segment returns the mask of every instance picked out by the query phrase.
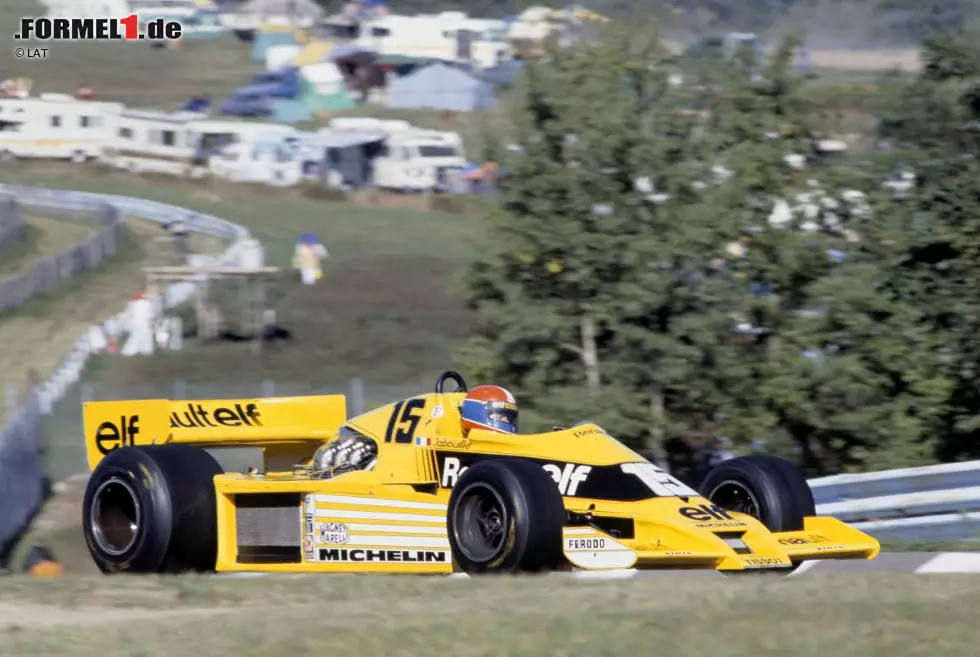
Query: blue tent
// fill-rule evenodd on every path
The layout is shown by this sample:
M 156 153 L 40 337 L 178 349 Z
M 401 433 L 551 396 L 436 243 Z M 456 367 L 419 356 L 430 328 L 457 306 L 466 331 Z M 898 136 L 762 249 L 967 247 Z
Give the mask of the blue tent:
M 394 80 L 388 84 L 387 107 L 392 108 L 432 109 L 464 112 L 493 108 L 495 101 L 493 91 L 493 85 L 452 66 L 437 62 L 419 69 L 408 75 Z

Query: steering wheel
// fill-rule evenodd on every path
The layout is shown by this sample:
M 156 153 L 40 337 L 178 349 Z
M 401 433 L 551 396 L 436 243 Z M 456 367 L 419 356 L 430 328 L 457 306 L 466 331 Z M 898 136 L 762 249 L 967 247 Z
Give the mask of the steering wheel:
M 444 382 L 450 379 L 454 380 L 457 384 L 457 389 L 453 392 L 469 392 L 465 381 L 459 373 L 454 371 L 446 371 L 440 375 L 435 384 L 435 392 L 439 394 L 443 394 Z

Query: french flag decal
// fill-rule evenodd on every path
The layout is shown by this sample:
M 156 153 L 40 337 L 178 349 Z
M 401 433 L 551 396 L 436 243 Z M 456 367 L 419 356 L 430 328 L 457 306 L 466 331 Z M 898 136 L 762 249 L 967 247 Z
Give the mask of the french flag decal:
M 415 442 L 416 446 L 427 446 L 431 445 L 431 440 L 426 437 L 416 437 Z

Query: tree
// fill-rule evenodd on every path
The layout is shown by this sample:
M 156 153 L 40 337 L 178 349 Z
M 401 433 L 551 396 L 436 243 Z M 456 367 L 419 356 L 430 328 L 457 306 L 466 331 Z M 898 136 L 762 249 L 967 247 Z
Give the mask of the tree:
M 743 450 L 758 445 L 792 457 L 813 473 L 921 458 L 932 450 L 930 440 L 946 390 L 935 337 L 921 326 L 922 309 L 888 293 L 892 278 L 878 264 L 896 260 L 895 248 L 880 246 L 896 227 L 886 214 L 853 208 L 838 198 L 845 172 L 816 158 L 816 114 L 789 68 L 796 42 L 789 38 L 765 66 L 753 61 L 708 63 L 687 85 L 672 85 L 655 38 L 622 35 L 531 67 L 518 98 L 515 120 L 521 149 L 506 160 L 501 204 L 488 219 L 488 246 L 466 279 L 469 298 L 479 317 L 478 333 L 465 354 L 479 375 L 513 386 L 541 428 L 587 417 L 600 420 L 620 438 L 674 464 L 699 443 L 724 434 Z M 773 223 L 773 207 L 787 199 L 803 207 L 782 224 Z M 848 185 L 870 191 L 875 183 L 848 172 Z M 803 170 L 793 165 L 792 152 L 812 161 Z

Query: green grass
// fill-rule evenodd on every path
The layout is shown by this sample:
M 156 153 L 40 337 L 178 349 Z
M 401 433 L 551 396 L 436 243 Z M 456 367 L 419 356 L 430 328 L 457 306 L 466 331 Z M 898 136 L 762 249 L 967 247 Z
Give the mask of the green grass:
M 155 49 L 145 42 L 60 42 L 56 45 L 46 43 L 48 54 L 46 59 L 17 59 L 8 56 L 4 63 L 4 75 L 11 78 L 23 76 L 33 79 L 32 95 L 47 92 L 72 93 L 83 87 L 91 88 L 99 99 L 124 103 L 129 107 L 175 110 L 192 95 L 208 91 L 219 100 L 228 92 L 247 83 L 249 76 L 264 69 L 264 64 L 250 59 L 251 45 L 231 37 L 218 40 L 185 40 L 180 50 Z M 45 15 L 40 4 L 31 0 L 9 0 L 0 7 L 0 30 L 9 36 L 19 31 L 19 17 Z
M 22 217 L 23 225 L 21 236 L 18 241 L 3 248 L 0 252 L 0 279 L 20 274 L 31 269 L 43 258 L 57 255 L 78 244 L 95 233 L 99 228 L 98 224 L 81 221 L 71 221 L 37 215 L 27 215 Z
M 560 578 L 489 578 L 459 581 L 441 577 L 353 576 L 266 577 L 262 579 L 82 577 L 41 583 L 13 577 L 4 581 L 0 601 L 0 652 L 7 657 L 57 656 L 100 657 L 233 654 L 239 657 L 320 653 L 340 654 L 350 657 L 454 655 L 458 657 L 671 655 L 676 657 L 727 656 L 911 657 L 916 656 L 973 657 L 976 653 L 976 610 L 980 600 L 980 578 L 850 574 L 779 581 L 707 579 L 680 575 L 641 580 L 584 582 Z

